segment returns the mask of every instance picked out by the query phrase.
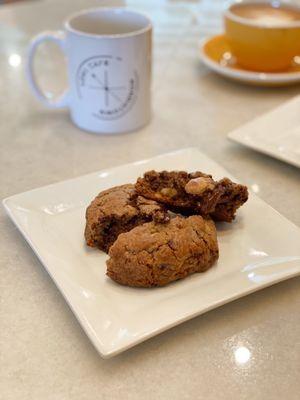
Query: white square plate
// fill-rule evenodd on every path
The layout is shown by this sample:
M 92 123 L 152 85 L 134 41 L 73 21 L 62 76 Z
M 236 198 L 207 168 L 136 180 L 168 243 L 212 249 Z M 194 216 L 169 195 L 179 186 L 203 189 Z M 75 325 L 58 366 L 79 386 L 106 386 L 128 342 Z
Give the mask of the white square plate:
M 44 265 L 98 351 L 104 357 L 113 356 L 169 328 L 237 298 L 296 275 L 300 273 L 300 230 L 252 193 L 248 202 L 239 212 L 236 221 L 231 224 L 219 224 L 218 229 L 220 256 L 218 263 L 206 273 L 197 274 L 162 288 L 148 289 L 139 289 L 120 286 L 105 276 L 107 255 L 96 249 L 90 249 L 85 246 L 83 235 L 85 223 L 85 210 L 90 201 L 98 192 L 111 186 L 132 182 L 145 171 L 152 169 L 200 170 L 211 173 L 218 178 L 229 175 L 222 167 L 195 149 L 186 149 L 111 169 L 95 173 L 30 191 L 5 199 L 4 204 L 8 213 Z
M 229 133 L 227 137 L 231 140 L 286 162 L 300 168 L 300 95 L 284 104 L 244 125 Z

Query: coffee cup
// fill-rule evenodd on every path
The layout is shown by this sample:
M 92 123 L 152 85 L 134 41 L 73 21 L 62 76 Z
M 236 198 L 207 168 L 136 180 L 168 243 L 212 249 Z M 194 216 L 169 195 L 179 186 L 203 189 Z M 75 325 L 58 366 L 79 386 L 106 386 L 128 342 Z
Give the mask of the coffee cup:
M 246 0 L 232 3 L 225 12 L 225 32 L 232 52 L 236 58 L 239 65 L 250 70 L 265 72 L 272 72 L 283 71 L 289 68 L 295 56 L 300 55 L 300 7 L 289 1 Z
M 79 12 L 68 18 L 64 24 L 64 30 L 56 32 L 44 32 L 35 37 L 30 44 L 27 65 L 27 74 L 29 83 L 33 93 L 45 106 L 52 108 L 69 107 L 72 121 L 81 129 L 94 132 L 111 134 L 132 131 L 140 128 L 149 122 L 151 113 L 151 44 L 152 28 L 151 21 L 142 14 L 122 8 L 98 8 Z M 50 41 L 55 42 L 66 56 L 67 62 L 69 87 L 60 97 L 52 99 L 44 93 L 38 85 L 34 71 L 33 65 L 36 49 L 43 41 Z

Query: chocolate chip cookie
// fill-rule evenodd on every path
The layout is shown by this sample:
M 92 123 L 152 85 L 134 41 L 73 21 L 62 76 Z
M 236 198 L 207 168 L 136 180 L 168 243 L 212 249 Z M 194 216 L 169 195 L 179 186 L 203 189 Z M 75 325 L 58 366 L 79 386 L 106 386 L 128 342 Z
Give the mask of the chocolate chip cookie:
M 188 173 L 184 171 L 164 171 L 160 172 L 152 171 L 147 171 L 143 177 L 138 179 L 135 186 L 137 193 L 145 197 L 156 201 L 165 205 L 173 211 L 187 215 L 199 214 L 203 216 L 210 216 L 215 220 L 231 222 L 234 219 L 236 211 L 248 198 L 248 192 L 247 187 L 233 182 L 227 178 L 217 181 L 214 180 L 211 175 L 208 175 L 199 171 L 192 173 Z
M 86 211 L 86 218 L 85 237 L 87 245 L 98 248 L 106 252 L 117 238 L 120 233 L 128 231 L 140 224 L 154 220 L 158 222 L 164 222 L 169 220 L 168 214 L 164 206 L 150 199 L 146 199 L 141 196 L 137 195 L 132 184 L 125 184 L 127 185 L 118 186 L 101 192 L 91 203 Z
M 122 233 L 111 247 L 109 251 L 110 258 L 107 262 L 107 275 L 119 284 L 137 287 L 148 287 L 163 286 L 173 281 L 184 278 L 189 275 L 196 272 L 203 272 L 210 268 L 218 258 L 218 246 L 215 225 L 211 220 L 207 220 L 199 216 L 193 216 L 186 218 L 178 216 L 171 219 L 168 223 L 162 224 L 152 222 L 141 225 L 126 233 Z

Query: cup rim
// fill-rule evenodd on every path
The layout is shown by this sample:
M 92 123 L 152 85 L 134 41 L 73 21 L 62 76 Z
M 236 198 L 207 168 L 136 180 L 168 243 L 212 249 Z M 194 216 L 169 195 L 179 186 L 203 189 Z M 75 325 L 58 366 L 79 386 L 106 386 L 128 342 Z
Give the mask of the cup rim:
M 152 29 L 152 23 L 150 19 L 146 14 L 128 9 L 125 7 L 95 7 L 91 8 L 87 8 L 73 13 L 64 21 L 64 26 L 67 31 L 77 35 L 82 36 L 93 38 L 113 39 L 131 37 L 140 35 Z M 98 12 L 101 11 L 105 12 L 110 11 L 116 13 L 122 13 L 133 14 L 144 17 L 147 22 L 146 26 L 140 29 L 132 31 L 127 33 L 105 34 L 89 33 L 75 28 L 71 26 L 71 21 L 77 17 L 89 14 L 89 13 Z
M 243 17 L 238 16 L 231 11 L 231 8 L 239 4 L 268 4 L 272 5 L 274 1 L 268 0 L 235 0 L 230 3 L 224 13 L 224 17 L 229 19 L 240 24 L 259 28 L 274 29 L 279 29 L 286 28 L 284 29 L 295 28 L 300 27 L 300 21 L 285 22 L 274 24 L 266 22 L 256 22 L 250 19 Z M 300 6 L 294 2 L 287 0 L 275 0 L 275 1 L 279 6 L 284 5 L 282 6 L 287 6 L 298 9 L 300 12 Z

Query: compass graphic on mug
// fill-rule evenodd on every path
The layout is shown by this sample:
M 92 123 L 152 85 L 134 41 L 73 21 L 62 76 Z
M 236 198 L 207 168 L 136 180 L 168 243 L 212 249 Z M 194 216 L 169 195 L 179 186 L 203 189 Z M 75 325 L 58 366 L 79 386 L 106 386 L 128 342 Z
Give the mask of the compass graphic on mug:
M 111 120 L 120 118 L 130 110 L 136 101 L 138 90 L 138 73 L 134 70 L 130 71 L 128 66 L 121 57 L 103 55 L 92 57 L 82 62 L 77 71 L 76 78 L 77 90 L 79 98 L 89 102 L 93 110 L 92 115 L 102 120 Z

